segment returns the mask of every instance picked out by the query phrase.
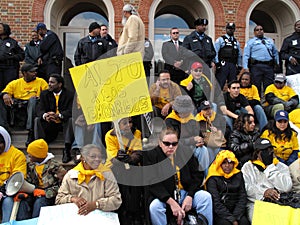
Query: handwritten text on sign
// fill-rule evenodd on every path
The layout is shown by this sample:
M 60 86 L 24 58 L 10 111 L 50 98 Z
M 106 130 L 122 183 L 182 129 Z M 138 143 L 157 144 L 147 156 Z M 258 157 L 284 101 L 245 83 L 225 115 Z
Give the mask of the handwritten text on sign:
M 152 111 L 151 102 L 142 62 L 142 58 L 140 53 L 132 53 L 124 55 L 96 61 L 75 67 L 70 69 L 72 79 L 80 101 L 87 123 L 91 124 L 99 122 L 111 121 L 125 117 L 137 115 Z

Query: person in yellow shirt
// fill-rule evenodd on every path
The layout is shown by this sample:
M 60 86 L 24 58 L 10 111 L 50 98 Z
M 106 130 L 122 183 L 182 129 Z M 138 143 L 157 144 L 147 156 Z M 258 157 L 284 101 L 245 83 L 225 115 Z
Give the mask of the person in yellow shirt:
M 6 129 L 0 126 L 0 197 L 2 209 L 2 223 L 7 222 L 10 220 L 11 213 L 13 208 L 14 200 L 14 196 L 6 196 L 5 191 L 5 186 L 6 182 L 13 174 L 17 172 L 21 172 L 26 179 L 26 172 L 27 174 L 26 165 L 26 158 L 23 152 L 18 149 L 11 144 L 11 138 L 9 134 Z M 16 219 L 18 220 L 29 219 L 27 214 L 21 212 L 26 212 L 26 202 L 22 200 L 20 203 L 19 209 Z
M 266 89 L 265 92 L 266 105 L 264 109 L 267 115 L 268 116 L 273 118 L 277 110 L 284 110 L 288 112 L 290 112 L 296 108 L 300 108 L 299 103 L 299 98 L 295 91 L 290 87 L 286 85 L 286 76 L 283 74 L 277 74 L 274 80 L 274 84 L 269 85 Z
M 169 71 L 167 70 L 161 70 L 159 73 L 159 77 L 156 83 L 152 84 L 149 91 L 154 112 L 154 116 L 163 118 L 164 119 L 170 113 L 172 109 L 172 105 L 174 101 L 177 96 L 181 95 L 181 91 L 179 85 L 171 81 L 171 76 Z
M 36 115 L 36 107 L 41 91 L 48 89 L 48 84 L 44 79 L 37 77 L 37 66 L 30 64 L 25 64 L 21 67 L 21 71 L 24 77 L 11 81 L 4 89 L 1 94 L 1 103 L 4 107 L 1 107 L 1 113 L 0 125 L 8 128 L 8 121 L 7 114 L 9 111 L 11 116 L 10 121 L 10 125 L 14 125 L 14 124 L 18 119 L 21 126 L 26 122 L 25 128 L 29 131 L 27 140 L 25 145 L 27 145 L 34 140 L 33 135 L 33 122 Z M 20 121 L 24 121 L 22 125 Z
M 105 165 L 112 166 L 112 170 L 118 182 L 120 191 L 122 198 L 122 203 L 118 211 L 120 222 L 121 225 L 134 223 L 135 224 L 143 224 L 140 216 L 142 212 L 139 206 L 142 202 L 141 201 L 142 188 L 133 184 L 142 180 L 141 176 L 136 172 L 135 167 L 139 165 L 142 161 L 142 151 L 141 132 L 134 128 L 131 117 L 123 118 L 118 121 L 118 124 L 121 137 L 116 136 L 119 129 L 115 128 L 107 132 L 105 136 L 106 149 L 107 153 L 107 161 Z M 123 139 L 120 142 L 119 138 Z
M 250 105 L 254 112 L 254 114 L 257 120 L 258 120 L 260 131 L 262 131 L 262 130 L 267 123 L 267 118 L 260 101 L 261 101 L 258 91 L 257 87 L 256 86 L 252 84 L 250 72 L 244 71 L 241 76 L 239 80 L 240 84 L 240 94 L 244 95 L 247 99 Z
M 261 136 L 261 137 L 269 140 L 274 148 L 274 152 L 279 161 L 287 165 L 288 166 L 296 160 L 298 159 L 299 146 L 298 143 L 297 132 L 290 127 L 289 120 L 288 112 L 283 110 L 276 111 L 275 118 L 274 116 L 275 121 L 271 120 L 267 125 Z

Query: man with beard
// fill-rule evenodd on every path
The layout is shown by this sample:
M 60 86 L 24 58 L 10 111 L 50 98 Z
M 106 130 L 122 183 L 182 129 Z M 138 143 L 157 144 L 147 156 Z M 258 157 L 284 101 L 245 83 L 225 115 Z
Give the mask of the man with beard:
M 35 118 L 34 125 L 34 133 L 35 139 L 43 138 L 47 143 L 51 142 L 56 139 L 59 131 L 63 130 L 63 135 L 65 144 L 65 148 L 63 151 L 63 155 L 62 162 L 65 163 L 69 162 L 71 159 L 71 145 L 74 141 L 74 137 L 72 125 L 72 114 L 73 94 L 64 88 L 64 79 L 58 74 L 51 74 L 49 80 L 49 86 L 48 90 L 44 90 L 41 94 L 40 99 L 40 105 L 37 118 Z
M 62 69 L 63 51 L 61 43 L 57 35 L 57 34 L 52 31 L 47 29 L 46 25 L 43 23 L 39 23 L 36 28 L 37 32 L 41 38 L 40 49 L 41 54 L 38 60 L 38 65 L 46 68 L 45 71 L 46 69 L 47 81 L 49 76 L 49 75 L 54 73 L 59 74 L 61 74 Z
M 136 52 L 141 52 L 143 58 L 144 53 L 145 31 L 144 23 L 143 22 L 139 16 L 136 10 L 133 5 L 127 4 L 123 7 L 123 16 L 122 23 L 124 27 L 121 35 L 119 39 L 119 43 L 117 51 L 117 55 L 122 55 L 131 53 Z
M 154 112 L 154 116 L 160 117 L 164 119 L 171 111 L 173 102 L 177 96 L 181 95 L 181 91 L 179 85 L 175 83 L 171 80 L 170 72 L 167 70 L 163 70 L 159 72 L 159 77 L 156 83 L 152 84 L 150 88 L 150 94 L 151 100 L 153 107 Z
M 295 24 L 294 26 L 295 32 L 291 35 L 284 39 L 280 52 L 281 56 L 282 59 L 285 60 L 286 71 L 286 75 L 290 75 L 300 73 L 300 20 L 298 20 Z
M 25 123 L 26 123 L 26 128 L 29 132 L 28 134 L 28 138 L 26 142 L 26 146 L 33 141 L 33 122 L 36 115 L 36 105 L 41 92 L 48 88 L 48 84 L 44 79 L 37 77 L 37 69 L 34 65 L 28 64 L 24 64 L 21 69 L 23 77 L 16 80 L 10 82 L 1 93 L 1 103 L 2 107 L 0 109 L 1 114 L 0 121 L 0 125 L 4 127 L 8 127 L 7 112 L 11 112 L 10 114 L 12 118 L 10 118 L 11 123 L 15 123 L 14 116 Z M 26 118 L 22 118 L 23 115 Z

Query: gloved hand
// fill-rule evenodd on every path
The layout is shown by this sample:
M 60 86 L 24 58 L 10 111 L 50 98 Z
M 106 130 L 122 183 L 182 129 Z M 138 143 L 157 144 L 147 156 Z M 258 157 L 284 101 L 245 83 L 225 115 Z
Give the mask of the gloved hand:
M 33 193 L 34 197 L 38 197 L 45 196 L 45 191 L 43 189 L 39 189 L 37 188 L 38 189 L 34 189 Z
M 23 192 L 19 192 L 19 194 L 18 192 L 14 198 L 14 202 L 19 202 L 24 199 L 28 197 L 28 194 Z
M 117 157 L 116 157 L 119 161 L 123 162 L 127 162 L 129 158 L 129 156 L 126 152 L 125 150 L 121 149 L 120 149 L 117 154 Z
M 286 111 L 290 111 L 292 109 L 293 103 L 292 101 L 288 101 L 284 103 L 284 107 Z

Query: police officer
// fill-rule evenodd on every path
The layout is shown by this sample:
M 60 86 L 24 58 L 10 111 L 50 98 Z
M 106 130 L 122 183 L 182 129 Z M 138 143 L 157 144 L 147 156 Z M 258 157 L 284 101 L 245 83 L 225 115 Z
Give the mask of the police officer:
M 280 52 L 281 56 L 282 59 L 285 60 L 286 71 L 286 75 L 288 75 L 300 73 L 300 20 L 298 20 L 295 24 L 294 26 L 295 32 L 291 35 L 284 39 Z
M 38 60 L 38 63 L 39 67 L 45 67 L 46 74 L 46 78 L 48 81 L 48 78 L 52 73 L 61 74 L 62 69 L 63 51 L 61 43 L 57 35 L 57 34 L 52 31 L 47 29 L 46 25 L 43 23 L 39 23 L 36 28 L 37 32 L 41 38 L 40 49 L 41 54 Z
M 222 90 L 226 82 L 226 79 L 228 83 L 229 81 L 236 80 L 237 72 L 237 66 L 242 67 L 242 55 L 241 51 L 240 44 L 234 36 L 235 28 L 236 28 L 235 24 L 231 22 L 226 25 L 226 34 L 218 38 L 215 43 L 216 56 L 215 59 L 217 70 L 216 77 Z
M 214 61 L 216 54 L 216 53 L 211 37 L 205 34 L 206 29 L 208 24 L 208 20 L 199 18 L 198 19 L 194 21 L 195 29 L 196 30 L 192 32 L 184 38 L 182 46 L 189 50 L 193 52 L 199 57 L 210 67 L 215 68 L 215 64 Z M 199 61 L 199 59 L 198 59 L 195 60 L 190 62 Z
M 4 89 L 9 82 L 18 78 L 19 76 L 19 69 L 20 65 L 19 62 L 24 60 L 25 56 L 23 49 L 19 46 L 18 42 L 10 37 L 11 31 L 11 30 L 8 24 L 0 23 L 0 92 Z
M 278 66 L 279 62 L 279 55 L 273 40 L 265 36 L 264 35 L 264 31 L 262 25 L 257 25 L 254 29 L 254 37 L 247 42 L 244 49 L 243 60 L 243 68 L 249 72 L 249 68 L 252 76 L 253 83 L 257 88 L 261 96 L 261 84 L 263 81 L 263 92 L 266 88 L 266 87 L 273 83 L 274 77 L 274 66 Z

